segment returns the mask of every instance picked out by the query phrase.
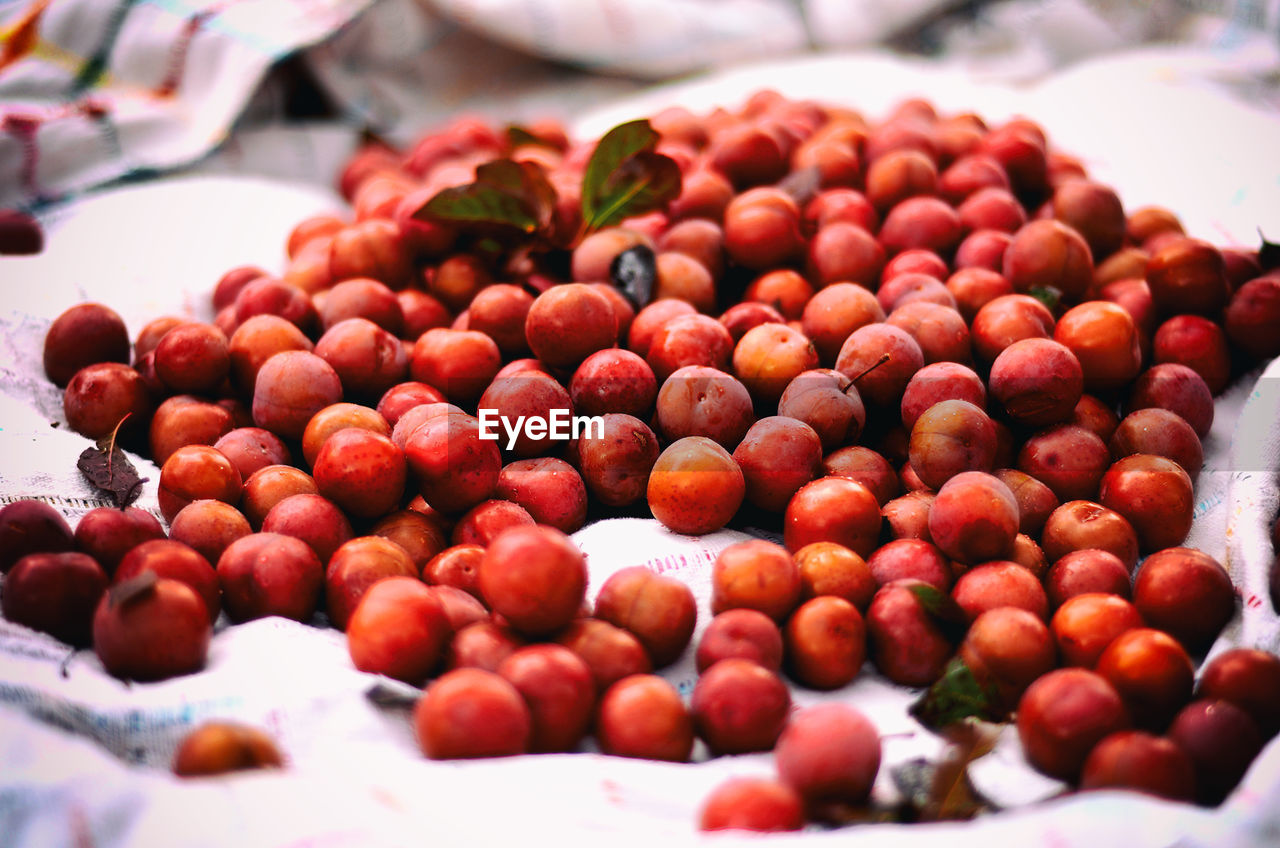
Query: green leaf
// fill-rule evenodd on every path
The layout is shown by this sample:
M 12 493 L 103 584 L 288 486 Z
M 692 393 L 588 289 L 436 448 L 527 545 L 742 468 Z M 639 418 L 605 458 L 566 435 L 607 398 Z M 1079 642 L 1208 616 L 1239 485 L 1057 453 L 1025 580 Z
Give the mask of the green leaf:
M 969 718 L 976 718 L 989 721 L 999 721 L 1006 717 L 1007 713 L 994 686 L 981 683 L 962 658 L 956 656 L 949 662 L 943 674 L 910 708 L 910 713 L 923 724 L 933 729 L 945 728 Z
M 623 123 L 612 129 L 600 139 L 587 164 L 582 185 L 582 213 L 584 228 L 588 232 L 615 225 L 626 218 L 658 210 L 679 194 L 681 183 L 679 167 L 671 158 L 654 152 L 660 136 L 645 119 Z
M 506 126 L 505 135 L 508 148 L 514 148 L 525 145 L 544 143 L 537 136 L 527 129 L 521 126 L 514 124 Z
M 611 173 L 632 156 L 640 152 L 654 150 L 660 137 L 645 118 L 621 124 L 608 131 L 597 143 L 585 169 L 582 187 L 583 210 L 584 216 L 590 216 L 596 209 L 596 199 L 600 196 L 604 183 Z
M 1052 313 L 1056 315 L 1062 296 L 1061 291 L 1054 287 L 1050 286 L 1038 286 L 1030 289 L 1028 294 L 1043 303 Z
M 555 150 L 560 149 L 556 144 L 542 137 L 525 127 L 517 124 L 509 124 L 505 130 L 505 136 L 508 149 L 512 149 L 523 146 L 537 146 Z
M 957 643 L 963 639 L 968 627 L 968 621 L 963 611 L 950 595 L 927 583 L 917 582 L 907 587 L 933 621 L 950 641 Z
M 516 162 L 509 159 L 497 159 L 477 167 L 475 182 L 444 189 L 428 200 L 412 217 L 447 223 L 484 234 L 514 231 L 525 236 L 541 235 L 550 224 L 556 201 L 555 192 L 540 166 L 529 162 Z
M 444 223 L 506 226 L 530 234 L 536 231 L 537 221 L 533 214 L 520 199 L 497 187 L 478 182 L 442 189 L 412 216 L 419 219 L 426 218 Z
M 542 167 L 532 162 L 518 162 L 508 159 L 499 159 L 481 165 L 477 170 L 477 180 L 500 188 L 512 196 L 518 198 L 536 221 L 537 230 L 542 233 L 550 224 L 555 208 L 557 196 Z
M 681 191 L 681 173 L 675 161 L 664 155 L 651 152 L 642 152 L 630 158 L 611 174 L 605 185 L 605 192 L 595 216 L 589 223 L 595 229 L 616 225 L 627 218 L 660 210 Z

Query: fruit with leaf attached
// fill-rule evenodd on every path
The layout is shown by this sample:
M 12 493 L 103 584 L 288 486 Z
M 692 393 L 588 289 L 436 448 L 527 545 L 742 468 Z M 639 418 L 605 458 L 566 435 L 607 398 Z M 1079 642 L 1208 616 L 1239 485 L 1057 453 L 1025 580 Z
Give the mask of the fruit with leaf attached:
M 865 617 L 872 660 L 880 672 L 894 682 L 910 686 L 922 686 L 930 684 L 941 676 L 955 649 L 945 628 L 946 618 L 936 616 L 929 608 L 944 609 L 947 596 L 920 580 L 903 578 L 882 586 L 873 599 Z

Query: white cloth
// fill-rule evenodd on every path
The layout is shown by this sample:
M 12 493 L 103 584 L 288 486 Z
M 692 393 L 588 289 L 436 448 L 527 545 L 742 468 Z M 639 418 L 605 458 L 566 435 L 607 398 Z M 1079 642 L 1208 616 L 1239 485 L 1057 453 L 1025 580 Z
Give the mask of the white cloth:
M 331 109 L 350 126 L 349 143 L 366 126 L 402 145 L 461 112 L 483 114 L 503 123 L 553 115 L 569 123 L 584 110 L 634 91 L 643 82 L 677 79 L 698 71 L 805 53 L 893 44 L 955 63 L 965 72 L 1007 82 L 1038 80 L 1084 60 L 1145 43 L 1178 43 L 1212 51 L 1219 61 L 1219 78 L 1253 101 L 1280 105 L 1275 75 L 1280 68 L 1280 0 L 1188 4 L 1170 0 L 1136 5 L 1108 0 L 1018 0 L 959 5 L 949 0 L 235 0 L 140 0 L 126 4 L 102 0 L 14 0 L 0 4 L 0 38 L 8 49 L 0 67 L 0 206 L 37 206 L 130 176 L 189 167 L 213 152 L 236 157 L 264 126 L 287 133 L 296 124 L 288 105 L 303 66 L 315 78 Z M 311 163 L 310 180 L 329 172 L 304 148 L 288 172 Z
M 768 755 L 723 758 L 682 766 L 627 761 L 589 753 L 463 764 L 428 762 L 418 752 L 403 708 L 376 706 L 363 694 L 378 681 L 351 668 L 339 634 L 277 620 L 218 629 L 205 672 L 176 680 L 126 687 L 105 676 L 91 652 L 67 660 L 66 648 L 8 622 L 0 629 L 0 846 L 216 846 L 487 844 L 551 832 L 567 843 L 698 843 L 694 820 L 700 801 L 728 774 L 771 772 Z M 675 100 L 699 108 L 716 100 L 732 106 L 761 81 L 787 93 L 851 102 L 875 116 L 905 93 L 932 92 L 944 108 L 969 108 L 994 117 L 1021 111 L 1043 120 L 1052 137 L 1117 186 L 1128 208 L 1157 201 L 1179 211 L 1192 234 L 1249 243 L 1254 225 L 1278 208 L 1280 123 L 1169 72 L 1187 66 L 1156 53 L 1117 63 L 1094 65 L 1025 90 L 978 84 L 949 67 L 937 68 L 876 55 L 835 57 L 754 68 L 672 88 L 579 117 L 580 135 Z M 134 335 L 147 319 L 169 312 L 208 317 L 208 293 L 223 270 L 245 262 L 280 269 L 287 230 L 304 216 L 335 207 L 333 192 L 287 183 L 223 176 L 173 179 L 92 196 L 45 216 L 49 245 L 41 256 L 0 260 L 6 299 L 0 314 L 0 496 L 53 498 L 73 519 L 91 494 L 73 467 L 85 441 L 56 427 L 58 393 L 39 376 L 39 345 L 50 318 L 79 299 L 97 299 L 119 308 Z M 1081 846 L 1246 846 L 1271 844 L 1280 830 L 1280 745 L 1273 743 L 1255 763 L 1242 788 L 1221 809 L 1205 810 L 1111 793 L 1032 804 L 1061 788 L 1025 768 L 1010 731 L 993 753 L 974 764 L 972 778 L 983 792 L 1015 808 L 965 825 L 860 827 L 856 838 L 871 845 L 1010 844 Z M 1220 398 L 1197 491 L 1197 520 L 1191 541 L 1227 564 L 1249 603 L 1218 644 L 1253 644 L 1276 649 L 1276 618 L 1261 582 L 1273 555 L 1265 526 L 1276 507 L 1278 368 L 1274 362 L 1262 379 L 1252 377 Z M 594 524 L 576 536 L 588 556 L 592 591 L 618 566 L 663 563 L 693 586 L 706 624 L 709 567 L 715 551 L 739 537 L 728 532 L 697 539 L 674 536 L 647 521 Z M 175 780 L 163 770 L 178 738 L 196 720 L 216 716 L 246 720 L 276 733 L 291 763 L 286 773 L 192 782 Z M 875 788 L 878 799 L 893 797 L 892 764 L 938 751 L 938 740 L 915 725 L 902 709 L 912 695 L 867 670 L 851 687 L 826 697 L 848 698 L 871 714 L 885 739 L 886 766 Z M 1192 190 L 1205 192 L 1195 203 L 1181 196 L 1187 169 L 1170 170 L 1166 156 L 1182 161 L 1217 145 L 1218 155 L 1202 159 Z M 1133 112 L 1132 102 L 1191 104 L 1186 111 Z M 678 684 L 691 681 L 688 657 L 665 672 Z M 848 840 L 850 832 L 804 833 L 804 840 Z M 1085 92 L 1093 92 L 1089 122 L 1075 124 Z M 1167 154 L 1151 147 L 1151 137 L 1180 140 Z M 153 506 L 157 475 L 151 465 L 144 501 Z M 850 79 L 877 83 L 852 92 Z M 798 703 L 820 697 L 796 688 Z
M 769 754 L 708 759 L 700 744 L 691 766 L 640 762 L 585 752 L 460 763 L 428 762 L 416 749 L 406 705 L 377 706 L 368 694 L 412 695 L 411 688 L 354 670 L 340 633 L 274 618 L 221 629 L 214 638 L 207 671 L 158 683 L 126 686 L 105 675 L 93 654 L 82 651 L 68 662 L 65 645 L 0 621 L 0 810 L 6 847 L 74 845 L 85 833 L 100 846 L 174 846 L 411 845 L 429 837 L 434 845 L 476 845 L 554 833 L 566 844 L 699 843 L 696 818 L 702 800 L 729 775 L 772 773 Z M 872 846 L 1027 844 L 1154 847 L 1175 843 L 1205 847 L 1262 845 L 1280 824 L 1270 799 L 1280 792 L 1280 743 L 1274 743 L 1258 758 L 1241 788 L 1221 808 L 1209 810 L 1116 793 L 1098 793 L 1029 806 L 1058 792 L 1061 785 L 1030 772 L 1019 758 L 1016 734 L 1008 727 L 997 750 L 970 767 L 977 788 L 1013 809 L 969 823 L 862 827 L 856 838 Z M 592 596 L 610 572 L 641 563 L 686 580 L 698 596 L 701 627 L 708 621 L 709 569 L 718 550 L 746 536 L 726 530 L 697 540 L 669 533 L 649 520 L 625 519 L 594 524 L 574 537 L 589 558 Z M 179 739 L 193 725 L 211 717 L 254 723 L 274 736 L 288 756 L 287 771 L 205 780 L 177 780 L 165 771 Z M 891 802 L 898 796 L 891 769 L 913 758 L 936 758 L 942 743 L 904 712 L 914 694 L 866 670 L 852 685 L 829 695 L 793 688 L 797 706 L 828 698 L 849 701 L 869 715 L 884 738 L 884 761 L 873 792 L 876 801 Z M 687 692 L 693 679 L 689 656 L 662 673 Z M 804 840 L 848 840 L 849 832 L 806 832 Z M 723 844 L 754 844 L 748 837 L 728 835 Z

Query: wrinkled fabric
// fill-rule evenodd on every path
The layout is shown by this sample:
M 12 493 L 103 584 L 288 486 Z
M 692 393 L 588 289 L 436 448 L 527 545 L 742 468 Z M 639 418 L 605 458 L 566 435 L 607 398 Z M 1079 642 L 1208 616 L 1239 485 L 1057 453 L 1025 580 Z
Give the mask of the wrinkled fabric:
M 36 208 L 104 184 L 191 166 L 208 156 L 261 138 L 254 132 L 318 118 L 370 129 L 402 145 L 461 111 L 511 119 L 550 116 L 565 118 L 654 82 L 671 80 L 694 72 L 815 51 L 888 46 L 919 56 L 943 58 L 994 80 L 1035 80 L 1079 61 L 1139 44 L 1176 43 L 1211 48 L 1233 69 L 1223 82 L 1253 100 L 1276 107 L 1280 0 L 1194 5 L 1171 0 L 1134 4 L 1105 0 L 1012 0 L 962 4 L 941 0 L 392 0 L 13 0 L 0 6 L 0 206 Z

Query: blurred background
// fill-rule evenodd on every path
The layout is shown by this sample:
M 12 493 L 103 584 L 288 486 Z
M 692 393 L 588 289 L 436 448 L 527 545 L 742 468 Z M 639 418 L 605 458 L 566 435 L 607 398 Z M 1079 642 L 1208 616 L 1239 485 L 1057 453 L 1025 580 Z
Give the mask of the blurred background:
M 633 0 L 0 0 L 0 206 L 35 211 L 93 188 L 174 172 L 259 174 L 325 184 L 358 143 L 371 134 L 401 146 L 463 113 L 488 117 L 498 125 L 553 116 L 571 125 L 577 115 L 655 84 L 765 59 L 872 49 L 951 68 L 973 79 L 1025 86 L 1097 58 L 1163 50 L 1162 73 L 1189 76 L 1269 113 L 1280 107 L 1280 0 Z M 877 79 L 848 79 L 850 94 L 877 86 Z

